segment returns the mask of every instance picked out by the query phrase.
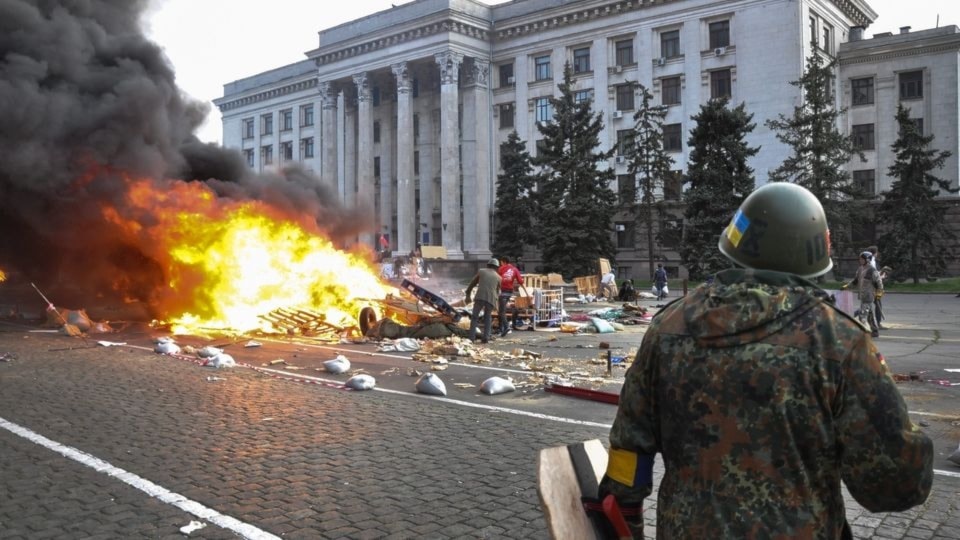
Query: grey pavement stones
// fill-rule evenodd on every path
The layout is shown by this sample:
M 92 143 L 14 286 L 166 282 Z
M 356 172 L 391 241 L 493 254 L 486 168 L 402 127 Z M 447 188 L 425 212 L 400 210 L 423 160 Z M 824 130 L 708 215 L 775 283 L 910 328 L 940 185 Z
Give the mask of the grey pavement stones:
M 594 438 L 606 440 L 606 430 L 467 408 L 422 399 L 371 392 L 360 393 L 281 381 L 242 368 L 226 372 L 227 381 L 205 382 L 209 369 L 145 352 L 116 349 L 48 350 L 63 347 L 64 338 L 0 335 L 0 349 L 17 353 L 19 361 L 0 365 L 0 417 L 89 453 L 213 509 L 276 535 L 292 538 L 547 538 L 536 489 L 536 454 L 539 449 Z M 0 429 L 0 538 L 124 537 L 182 538 L 178 528 L 197 518 Z M 960 513 L 957 508 L 960 479 L 936 477 L 932 497 L 920 508 L 897 514 L 870 514 L 847 497 L 848 515 L 857 538 L 960 538 Z M 194 537 L 233 538 L 233 533 L 210 524 Z M 651 538 L 655 531 L 655 498 L 648 501 L 645 517 Z M 662 477 L 662 465 L 657 465 L 656 482 Z

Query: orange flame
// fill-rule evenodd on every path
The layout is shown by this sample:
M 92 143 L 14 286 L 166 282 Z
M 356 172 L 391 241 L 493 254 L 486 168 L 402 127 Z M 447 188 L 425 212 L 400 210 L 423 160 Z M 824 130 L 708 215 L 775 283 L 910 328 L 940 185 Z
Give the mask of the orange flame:
M 2 268 L 0 268 L 0 282 L 2 282 L 6 280 L 6 275 Z
M 174 333 L 199 333 L 205 330 L 219 329 L 241 331 L 274 329 L 260 317 L 277 308 L 307 309 L 324 314 L 327 322 L 340 326 L 352 325 L 364 299 L 383 299 L 389 290 L 363 255 L 339 250 L 324 236 L 309 216 L 299 216 L 299 220 L 281 215 L 278 210 L 256 201 L 237 201 L 220 199 L 204 184 L 173 181 L 160 187 L 149 180 L 128 180 L 127 200 L 124 208 L 102 207 L 107 220 L 119 226 L 164 268 L 167 290 L 157 297 L 157 307 L 172 322 Z

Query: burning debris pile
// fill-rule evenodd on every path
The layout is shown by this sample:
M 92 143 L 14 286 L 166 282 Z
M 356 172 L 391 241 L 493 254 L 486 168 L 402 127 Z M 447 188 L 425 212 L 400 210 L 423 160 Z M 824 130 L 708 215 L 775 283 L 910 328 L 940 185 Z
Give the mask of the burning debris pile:
M 322 313 L 330 324 L 355 315 L 358 298 L 382 298 L 386 293 L 365 251 L 344 249 L 360 232 L 372 229 L 369 209 L 341 207 L 334 189 L 302 170 L 290 169 L 264 175 L 251 174 L 238 153 L 199 142 L 193 134 L 207 112 L 207 105 L 190 100 L 176 87 L 174 74 L 161 49 L 142 35 L 139 21 L 147 2 L 6 0 L 0 4 L 0 146 L 5 149 L 0 170 L 0 265 L 29 277 L 66 305 L 144 303 L 153 317 L 173 323 L 177 332 L 208 328 L 246 331 L 265 327 L 260 316 L 279 308 L 303 308 Z

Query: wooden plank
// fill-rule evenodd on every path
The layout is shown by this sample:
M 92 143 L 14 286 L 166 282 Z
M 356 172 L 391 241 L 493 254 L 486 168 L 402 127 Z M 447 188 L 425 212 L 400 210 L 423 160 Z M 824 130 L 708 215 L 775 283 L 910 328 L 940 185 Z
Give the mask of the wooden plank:
M 538 455 L 538 493 L 544 510 L 545 518 L 551 537 L 555 539 L 575 539 L 590 540 L 598 538 L 597 533 L 582 507 L 581 500 L 582 492 L 576 466 L 568 446 L 541 449 Z M 606 469 L 607 453 L 600 441 L 595 439 L 581 443 L 583 452 L 589 459 L 589 465 L 580 463 L 580 475 L 592 473 L 598 484 Z M 592 471 L 581 469 L 585 466 L 590 467 Z M 587 494 L 595 497 L 596 493 Z

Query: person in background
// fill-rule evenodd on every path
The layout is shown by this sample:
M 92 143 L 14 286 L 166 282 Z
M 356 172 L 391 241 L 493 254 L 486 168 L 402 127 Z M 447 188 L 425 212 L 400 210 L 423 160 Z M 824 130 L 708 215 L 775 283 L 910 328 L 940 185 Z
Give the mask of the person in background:
M 806 189 L 784 181 L 763 185 L 748 196 L 719 238 L 719 250 L 740 268 L 717 272 L 713 286 L 702 285 L 657 313 L 644 337 L 635 360 L 626 373 L 610 435 L 609 459 L 598 497 L 614 494 L 636 538 L 643 538 L 642 500 L 651 494 L 654 456 L 661 453 L 665 467 L 656 504 L 658 538 L 684 539 L 809 538 L 836 539 L 853 537 L 845 512 L 842 485 L 870 512 L 902 512 L 927 500 L 933 480 L 933 444 L 914 423 L 878 349 L 860 324 L 837 309 L 812 279 L 831 271 L 826 215 L 818 199 Z
M 615 274 L 612 269 L 601 277 L 600 286 L 600 291 L 599 296 L 608 300 L 613 300 L 616 294 Z
M 882 289 L 877 293 L 874 305 L 874 311 L 878 329 L 882 330 L 886 329 L 882 323 L 885 317 L 884 316 L 882 302 L 882 298 L 884 294 Z M 886 281 L 886 275 L 879 265 L 879 252 L 877 246 L 869 246 L 866 250 L 872 254 L 871 265 L 874 269 L 879 271 L 881 282 Z
M 657 268 L 654 274 L 654 285 L 657 291 L 657 300 L 659 301 L 667 297 L 665 292 L 668 282 L 668 278 L 667 273 L 662 264 L 663 263 L 658 263 Z
M 525 265 L 523 261 L 521 256 L 518 256 L 516 259 L 515 265 L 521 272 L 525 272 Z
M 636 297 L 636 291 L 632 279 L 626 279 L 623 283 L 619 293 L 618 300 L 625 302 L 633 301 Z
M 497 271 L 500 265 L 498 259 L 490 259 L 485 268 L 481 268 L 469 283 L 465 293 L 465 301 L 468 305 L 471 301 L 471 294 L 476 287 L 477 295 L 473 304 L 469 339 L 473 342 L 476 338 L 477 328 L 480 320 L 481 310 L 483 318 L 482 343 L 488 343 L 491 337 L 492 319 L 492 313 L 499 294 L 501 279 Z
M 501 256 L 499 260 L 500 264 L 498 271 L 501 279 L 499 296 L 497 306 L 500 336 L 503 337 L 511 332 L 511 326 L 516 329 L 517 323 L 517 312 L 515 307 L 512 318 L 512 324 L 507 324 L 507 307 L 517 287 L 524 287 L 523 278 L 520 270 L 510 263 L 510 259 L 506 256 Z
M 861 303 L 857 315 L 860 321 L 869 327 L 873 338 L 879 337 L 879 328 L 874 311 L 875 300 L 878 293 L 882 295 L 883 285 L 880 274 L 870 263 L 872 255 L 869 251 L 865 251 L 860 254 L 859 261 L 860 265 L 854 278 L 848 283 L 843 284 L 841 288 L 846 289 L 852 285 L 856 285 L 859 299 Z

